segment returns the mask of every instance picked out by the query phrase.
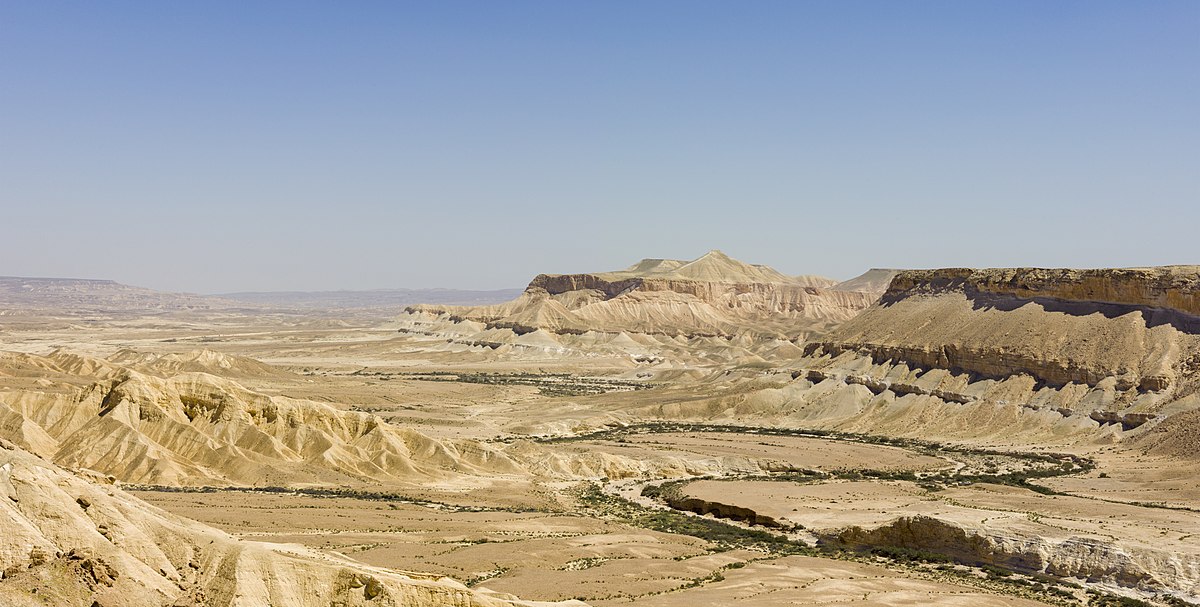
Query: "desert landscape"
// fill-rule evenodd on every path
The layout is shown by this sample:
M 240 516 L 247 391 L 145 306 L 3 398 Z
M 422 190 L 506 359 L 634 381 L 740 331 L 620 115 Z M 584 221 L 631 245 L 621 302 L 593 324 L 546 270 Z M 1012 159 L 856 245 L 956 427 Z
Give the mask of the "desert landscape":
M 0 601 L 7 605 L 832 605 L 1185 605 L 1200 602 L 1200 491 L 1194 469 L 1200 432 L 1200 267 L 1099 270 L 872 270 L 850 281 L 788 275 L 713 251 L 693 261 L 646 259 L 620 271 L 536 276 L 522 293 L 441 292 L 442 304 L 353 298 L 176 295 L 96 281 L 5 278 L 0 343 L 0 426 L 4 523 Z
M 0 607 L 1200 607 L 1200 119 L 1200 3 L 1196 0 L 960 0 L 264 2 L 0 2 Z

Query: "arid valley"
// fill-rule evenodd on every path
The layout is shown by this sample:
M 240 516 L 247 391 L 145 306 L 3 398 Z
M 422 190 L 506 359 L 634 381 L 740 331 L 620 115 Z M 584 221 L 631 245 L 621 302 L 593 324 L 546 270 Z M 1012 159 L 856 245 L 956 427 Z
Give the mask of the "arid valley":
M 262 605 L 942 605 L 1184 605 L 1200 603 L 1200 267 L 1097 270 L 872 270 L 849 282 L 786 274 L 714 251 L 694 260 L 646 259 L 620 271 L 535 276 L 523 292 L 427 292 L 328 297 L 203 296 L 163 293 L 100 281 L 0 278 L 0 603 L 7 606 Z
M 328 2 L 0 1 L 0 607 L 1200 607 L 1200 30 L 1200 0 L 764 0 Z

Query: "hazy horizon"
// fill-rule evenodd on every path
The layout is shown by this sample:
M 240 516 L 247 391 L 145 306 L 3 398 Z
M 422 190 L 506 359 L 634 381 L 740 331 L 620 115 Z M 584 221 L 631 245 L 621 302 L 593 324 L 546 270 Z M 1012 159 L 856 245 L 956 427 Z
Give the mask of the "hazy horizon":
M 0 199 L 4 212 L 0 275 L 105 279 L 162 290 L 201 293 L 436 288 L 491 290 L 522 287 L 536 274 L 615 270 L 647 257 L 696 258 L 711 249 L 786 272 L 848 279 L 872 267 L 1022 266 L 1090 267 L 1198 264 L 1194 227 L 1200 224 L 1200 2 L 1058 2 L 819 2 L 596 4 L 447 2 L 430 5 L 337 6 L 219 3 L 197 5 L 8 3 L 0 7 L 3 94 L 0 98 Z

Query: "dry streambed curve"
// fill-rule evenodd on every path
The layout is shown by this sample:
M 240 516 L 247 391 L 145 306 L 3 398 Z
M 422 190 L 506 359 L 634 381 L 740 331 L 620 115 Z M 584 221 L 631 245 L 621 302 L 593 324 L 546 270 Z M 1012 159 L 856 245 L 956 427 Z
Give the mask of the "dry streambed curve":
M 701 478 L 610 481 L 602 488 L 607 494 L 645 507 L 719 518 L 761 533 L 772 533 L 809 546 L 821 554 L 854 553 L 902 562 L 919 561 L 933 567 L 972 567 L 975 573 L 1040 588 L 1060 600 L 1088 600 L 1087 590 L 1099 596 L 1111 593 L 1177 606 L 1200 599 L 1200 554 L 1187 542 L 1193 531 L 1200 532 L 1200 513 L 1105 502 L 1059 493 L 1035 482 L 1040 478 L 1077 474 L 1091 469 L 1091 461 L 1075 455 L 1008 453 L 903 440 L 773 428 L 667 424 L 650 424 L 555 440 L 631 442 L 632 438 L 691 431 L 721 432 L 759 440 L 765 436 L 804 435 L 815 440 L 890 445 L 942 457 L 955 464 L 938 470 L 871 469 L 861 466 L 827 471 L 797 468 L 774 473 Z

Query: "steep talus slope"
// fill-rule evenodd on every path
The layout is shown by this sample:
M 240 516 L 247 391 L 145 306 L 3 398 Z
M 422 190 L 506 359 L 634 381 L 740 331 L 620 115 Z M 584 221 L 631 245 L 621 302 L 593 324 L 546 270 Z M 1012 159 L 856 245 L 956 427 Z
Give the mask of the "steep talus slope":
M 824 332 L 870 306 L 878 294 L 829 289 L 836 281 L 812 276 L 790 277 L 768 267 L 741 263 L 716 250 L 690 262 L 648 259 L 616 272 L 536 276 L 519 299 L 501 305 L 476 307 L 412 306 L 406 310 L 409 315 L 430 314 L 458 322 L 471 321 L 482 323 L 485 329 L 508 329 L 519 335 L 540 330 L 559 335 L 576 335 L 589 332 L 632 333 L 678 337 L 730 337 L 748 335 L 766 339 L 796 339 Z
M 114 606 L 204 605 L 208 607 L 278 605 L 298 607 L 351 606 L 426 606 L 497 607 L 504 605 L 533 605 L 504 596 L 470 589 L 454 581 L 366 566 L 336 554 L 316 552 L 299 546 L 241 541 L 210 527 L 166 513 L 110 485 L 82 478 L 0 439 L 0 569 L 4 583 L 0 585 L 0 604 L 18 607 L 53 604 L 65 607 Z
M 1200 396 L 1194 394 L 1184 401 L 1191 407 L 1165 419 L 1135 439 L 1135 444 L 1144 450 L 1147 454 L 1194 460 L 1200 460 Z
M 824 277 L 812 275 L 788 276 L 766 265 L 745 263 L 734 259 L 720 251 L 714 250 L 692 261 L 656 259 L 645 259 L 623 270 L 601 273 L 597 275 L 612 280 L 635 278 L 709 282 L 766 283 L 787 284 L 824 288 L 834 285 L 837 281 Z

